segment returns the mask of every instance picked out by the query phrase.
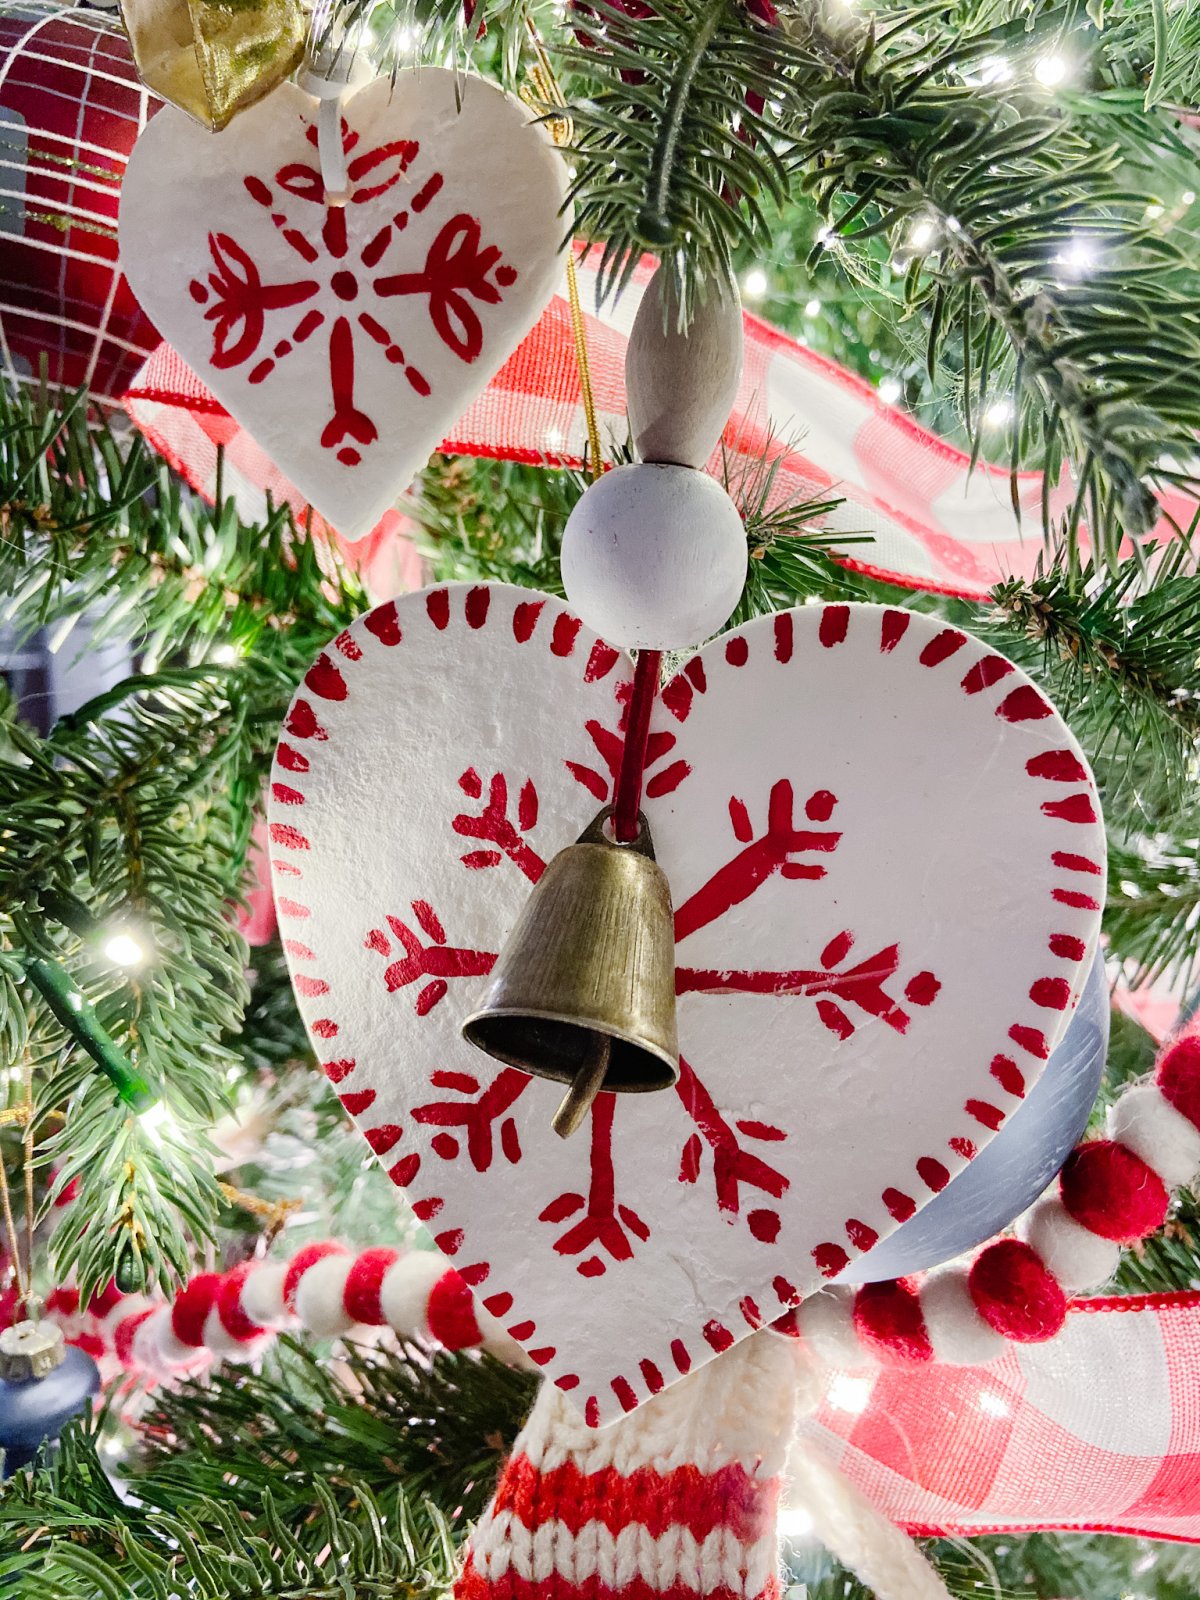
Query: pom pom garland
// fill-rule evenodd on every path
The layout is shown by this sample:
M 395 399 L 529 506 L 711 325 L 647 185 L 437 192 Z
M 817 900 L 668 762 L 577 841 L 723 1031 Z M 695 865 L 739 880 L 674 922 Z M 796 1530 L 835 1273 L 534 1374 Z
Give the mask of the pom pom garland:
M 1006 1342 L 1037 1342 L 1053 1337 L 1065 1320 L 1068 1294 L 1096 1288 L 1116 1270 L 1121 1244 L 1145 1237 L 1162 1223 L 1170 1189 L 1189 1180 L 1200 1167 L 1200 1040 L 1190 1038 L 1165 1051 L 1153 1081 L 1129 1086 L 1108 1115 L 1109 1138 L 1081 1143 L 1062 1170 L 1059 1194 L 1046 1194 L 1018 1221 L 1017 1236 L 987 1245 L 969 1268 L 950 1264 L 917 1281 L 827 1286 L 777 1321 L 774 1331 L 801 1340 L 818 1363 L 849 1371 L 880 1362 L 980 1365 L 1002 1353 Z M 479 1346 L 512 1363 L 530 1361 L 496 1318 L 477 1306 L 465 1280 L 437 1254 L 375 1248 L 354 1256 L 338 1243 L 308 1245 L 288 1262 L 253 1262 L 193 1278 L 167 1306 L 107 1286 L 82 1309 L 74 1289 L 55 1290 L 46 1311 L 63 1323 L 67 1338 L 124 1369 L 159 1380 L 214 1360 L 251 1360 L 274 1330 L 297 1325 L 322 1338 L 388 1325 L 402 1340 L 422 1339 L 454 1350 Z
M 1109 1139 L 1082 1142 L 1063 1167 L 1058 1194 L 1046 1194 L 1017 1222 L 1017 1238 L 996 1241 L 984 1248 L 969 1269 L 953 1265 L 927 1275 L 918 1285 L 902 1282 L 868 1284 L 856 1291 L 834 1284 L 776 1323 L 777 1331 L 800 1336 L 819 1362 L 846 1370 L 874 1363 L 939 1361 L 963 1365 L 983 1364 L 1001 1353 L 1006 1342 L 1039 1342 L 1053 1337 L 1065 1321 L 1067 1295 L 1097 1288 L 1111 1277 L 1120 1259 L 1120 1245 L 1142 1239 L 1163 1224 L 1171 1189 L 1189 1181 L 1200 1168 L 1200 1038 L 1189 1038 L 1165 1050 L 1152 1081 L 1129 1086 L 1108 1114 Z
M 255 1358 L 276 1330 L 297 1325 L 319 1338 L 336 1337 L 387 1325 L 402 1339 L 438 1343 L 448 1348 L 481 1347 L 514 1364 L 527 1360 L 497 1319 L 476 1308 L 466 1282 L 438 1254 L 418 1250 L 405 1255 L 379 1247 L 353 1257 L 342 1245 L 327 1242 L 306 1247 L 288 1262 L 244 1262 L 224 1273 L 201 1273 L 184 1286 L 171 1304 L 155 1304 L 144 1296 L 105 1293 L 92 1299 L 84 1318 L 78 1317 L 78 1296 L 68 1289 L 56 1292 L 49 1312 L 62 1322 L 69 1342 L 85 1344 L 118 1369 L 158 1380 L 216 1361 L 244 1362 Z

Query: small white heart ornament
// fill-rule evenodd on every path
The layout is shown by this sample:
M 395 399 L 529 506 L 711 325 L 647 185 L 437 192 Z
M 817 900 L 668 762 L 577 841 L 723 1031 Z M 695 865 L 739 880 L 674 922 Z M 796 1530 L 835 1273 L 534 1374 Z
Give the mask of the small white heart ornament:
M 119 231 L 122 270 L 160 331 L 319 513 L 349 539 L 367 534 L 540 317 L 561 276 L 560 246 L 569 233 L 565 164 L 526 106 L 483 79 L 432 67 L 371 82 L 342 101 L 342 132 L 348 179 L 347 204 L 326 205 L 317 147 L 318 100 L 287 83 L 215 135 L 169 105 L 152 119 L 135 146 L 122 186 Z
M 964 632 L 907 611 L 863 605 L 807 606 L 737 628 L 696 653 L 655 703 L 643 804 L 675 902 L 681 1079 L 673 1091 L 597 1098 L 587 1127 L 564 1142 L 549 1127 L 562 1088 L 496 1065 L 459 1036 L 543 864 L 577 837 L 612 791 L 631 679 L 630 661 L 594 636 L 558 600 L 507 586 L 454 585 L 405 597 L 367 614 L 319 656 L 292 704 L 273 769 L 270 821 L 277 903 L 297 995 L 317 1053 L 349 1112 L 483 1304 L 596 1426 L 633 1407 L 798 1301 L 938 1193 L 1019 1103 L 1066 1027 L 1098 939 L 1106 847 L 1092 778 L 1069 730 L 1034 685 L 1006 659 Z

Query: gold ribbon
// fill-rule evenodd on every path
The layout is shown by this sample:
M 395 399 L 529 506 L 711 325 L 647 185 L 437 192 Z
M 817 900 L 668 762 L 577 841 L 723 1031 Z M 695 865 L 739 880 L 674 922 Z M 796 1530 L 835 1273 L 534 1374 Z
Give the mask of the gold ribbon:
M 303 56 L 308 24 L 307 13 L 300 0 L 121 0 L 121 10 L 140 76 L 149 88 L 205 125 L 219 130 L 238 112 L 267 94 L 293 72 Z

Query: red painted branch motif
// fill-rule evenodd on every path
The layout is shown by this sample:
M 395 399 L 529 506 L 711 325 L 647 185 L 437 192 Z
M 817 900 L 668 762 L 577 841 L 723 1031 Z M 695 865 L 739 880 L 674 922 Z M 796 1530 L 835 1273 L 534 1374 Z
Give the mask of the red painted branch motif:
M 267 312 L 299 305 L 317 293 L 318 283 L 311 279 L 276 285 L 264 284 L 257 265 L 234 239 L 223 233 L 209 234 L 209 246 L 215 270 L 208 274 L 207 285 L 197 278 L 189 285 L 193 301 L 207 305 L 211 294 L 216 298 L 203 315 L 213 326 L 212 366 L 224 371 L 244 363 L 255 353 L 263 337 Z
M 796 854 L 834 852 L 842 835 L 833 829 L 796 828 L 793 821 L 794 799 L 792 783 L 784 778 L 773 785 L 769 795 L 766 831 L 756 839 L 747 808 L 736 796 L 730 800 L 729 809 L 734 835 L 744 847 L 675 911 L 675 930 L 677 943 L 721 917 L 733 907 L 747 899 L 776 872 L 787 879 L 819 879 L 826 875 L 825 865 L 794 860 Z M 812 821 L 828 821 L 837 800 L 829 791 L 816 791 L 805 804 L 806 817 Z
M 488 1172 L 494 1159 L 496 1127 L 499 1122 L 499 1147 L 508 1162 L 515 1165 L 522 1157 L 516 1122 L 508 1112 L 532 1082 L 529 1076 L 513 1068 L 503 1068 L 481 1093 L 479 1081 L 466 1072 L 434 1071 L 430 1079 L 432 1087 L 457 1091 L 476 1098 L 461 1100 L 441 1099 L 416 1108 L 410 1113 L 416 1123 L 441 1129 L 431 1140 L 431 1147 L 443 1160 L 454 1161 L 460 1154 L 459 1140 L 450 1130 L 461 1129 L 465 1135 L 468 1159 L 477 1172 Z
M 834 998 L 818 999 L 817 1012 L 827 1029 L 841 1039 L 854 1033 L 855 1025 L 838 1001 L 879 1019 L 898 1033 L 905 1033 L 912 1018 L 887 992 L 883 985 L 897 973 L 900 963 L 899 945 L 891 945 L 852 967 L 838 966 L 848 958 L 855 942 L 848 930 L 832 939 L 821 953 L 821 969 L 781 971 L 676 968 L 676 994 L 730 992 Z M 927 1006 L 935 1000 L 941 985 L 933 974 L 924 970 L 910 980 L 903 994 L 912 1005 Z
M 789 1187 L 788 1180 L 761 1158 L 744 1147 L 739 1136 L 764 1142 L 779 1142 L 786 1137 L 784 1131 L 768 1124 L 742 1120 L 732 1128 L 689 1063 L 681 1058 L 677 1094 L 697 1130 L 684 1145 L 679 1176 L 681 1182 L 695 1183 L 700 1175 L 705 1142 L 712 1152 L 712 1172 L 718 1208 L 732 1219 L 741 1213 L 741 1185 L 761 1190 L 773 1199 L 780 1199 Z M 752 1234 L 762 1242 L 773 1242 L 780 1228 L 780 1217 L 773 1209 L 751 1210 L 746 1219 Z
M 462 361 L 469 363 L 477 359 L 483 348 L 483 326 L 467 295 L 486 305 L 500 304 L 504 289 L 514 284 L 517 274 L 511 266 L 501 264 L 501 249 L 497 246 L 481 248 L 482 230 L 478 220 L 461 212 L 444 225 L 428 250 L 424 271 L 391 275 L 377 279 L 372 287 L 380 298 L 413 295 L 428 296 L 430 320 L 443 343 Z M 494 271 L 494 282 L 488 275 Z
M 547 1205 L 538 1220 L 556 1225 L 584 1210 L 584 1215 L 556 1241 L 554 1248 L 559 1255 L 579 1255 L 597 1245 L 616 1263 L 633 1259 L 634 1251 L 633 1239 L 645 1242 L 651 1231 L 634 1210 L 617 1202 L 613 1152 L 613 1129 L 617 1096 L 602 1092 L 593 1103 L 591 1117 L 590 1178 L 588 1196 L 568 1192 Z M 575 1268 L 585 1278 L 604 1275 L 608 1265 L 598 1254 L 588 1254 Z
M 389 993 L 428 977 L 433 980 L 422 988 L 417 996 L 414 1008 L 419 1016 L 427 1015 L 446 994 L 449 980 L 460 978 L 477 978 L 489 975 L 497 958 L 495 953 L 449 946 L 443 926 L 426 901 L 412 901 L 412 912 L 427 942 L 399 918 L 389 914 L 385 921 L 405 954 L 386 968 L 383 979 Z M 382 929 L 376 927 L 366 936 L 365 946 L 385 956 L 392 955 L 394 945 Z
M 537 882 L 545 868 L 545 862 L 520 836 L 536 827 L 538 812 L 538 797 L 536 788 L 531 780 L 523 784 L 518 797 L 515 823 L 509 816 L 509 795 L 507 778 L 502 774 L 497 774 L 490 780 L 488 801 L 482 813 L 474 817 L 462 812 L 453 819 L 452 828 L 458 835 L 496 846 L 491 850 L 472 851 L 461 858 L 467 867 L 479 869 L 496 866 L 505 855 L 513 862 L 531 883 Z M 468 797 L 475 799 L 482 797 L 482 783 L 476 771 L 471 767 L 458 779 L 459 786 Z

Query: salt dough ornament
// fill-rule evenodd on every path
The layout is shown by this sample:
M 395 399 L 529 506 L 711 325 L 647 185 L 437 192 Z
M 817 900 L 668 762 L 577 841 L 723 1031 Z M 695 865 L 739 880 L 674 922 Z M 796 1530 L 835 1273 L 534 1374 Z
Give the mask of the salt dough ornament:
M 341 102 L 349 201 L 328 206 L 317 153 L 318 100 L 287 84 L 214 136 L 170 106 L 154 117 L 134 148 L 121 191 L 120 241 L 123 270 L 159 329 L 316 510 L 347 538 L 368 533 L 535 323 L 560 277 L 567 173 L 548 136 L 521 103 L 481 78 L 427 67 L 371 82 Z
M 544 866 L 611 797 L 633 668 L 556 600 L 513 587 L 454 585 L 408 596 L 372 611 L 321 652 L 290 708 L 273 772 L 270 821 L 277 905 L 300 1006 L 323 1067 L 372 1146 L 481 1301 L 596 1426 L 631 1408 L 798 1301 L 940 1191 L 1013 1111 L 1063 1033 L 1097 942 L 1106 850 L 1093 781 L 1069 730 L 1034 685 L 1007 660 L 965 633 L 904 610 L 867 606 L 808 606 L 746 624 L 708 644 L 664 690 L 653 711 L 643 804 L 676 907 L 681 1078 L 674 1091 L 597 1098 L 588 1128 L 564 1142 L 548 1126 L 560 1087 L 496 1065 L 459 1038 L 500 948 Z

